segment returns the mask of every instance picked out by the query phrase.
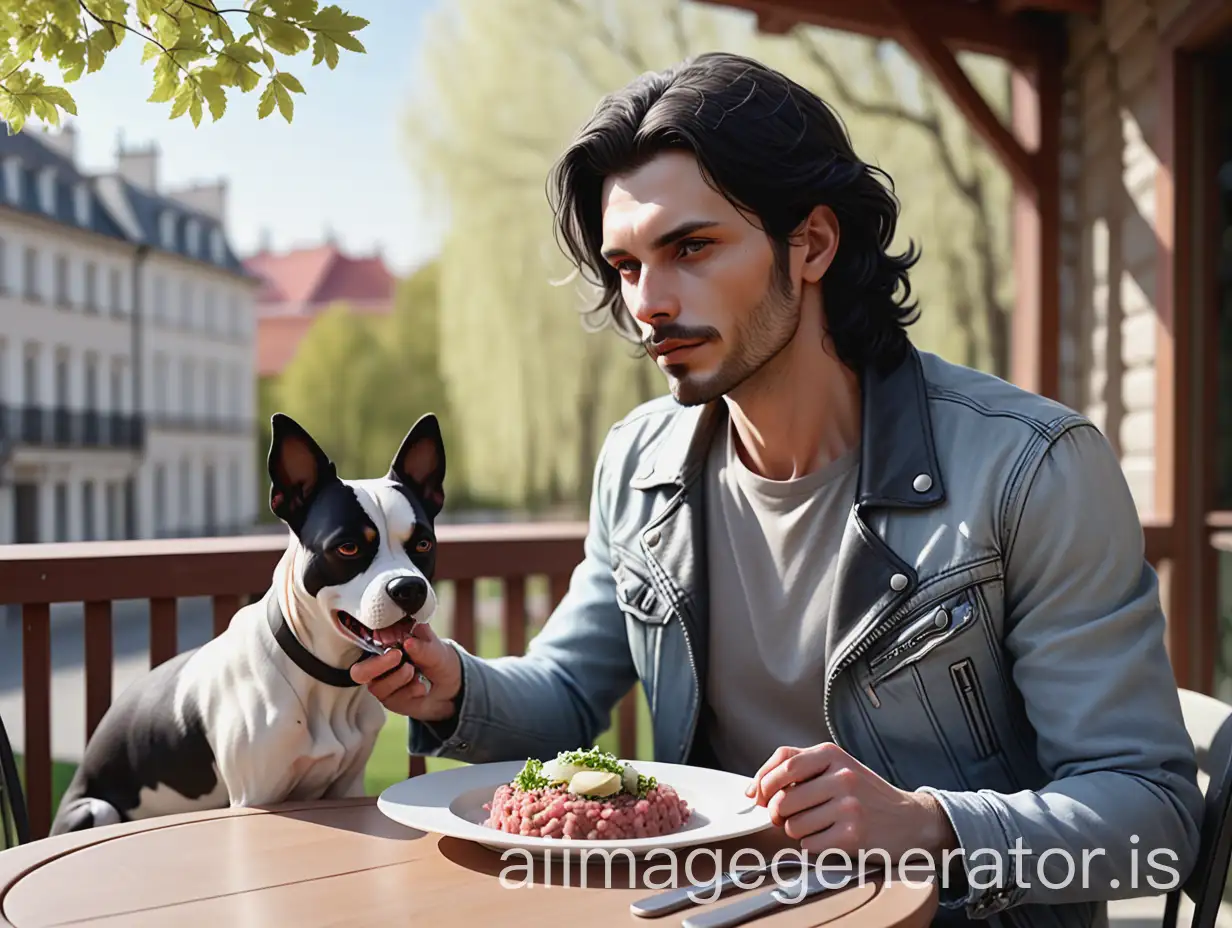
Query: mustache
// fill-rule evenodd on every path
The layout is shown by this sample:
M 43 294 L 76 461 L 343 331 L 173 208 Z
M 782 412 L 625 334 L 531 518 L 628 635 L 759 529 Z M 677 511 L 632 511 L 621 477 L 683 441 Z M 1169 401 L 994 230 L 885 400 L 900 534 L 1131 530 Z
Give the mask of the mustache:
M 693 327 L 674 323 L 669 323 L 656 328 L 652 333 L 641 340 L 644 348 L 651 355 L 657 354 L 656 347 L 670 340 L 690 341 L 719 338 L 720 334 L 715 328 L 708 326 Z

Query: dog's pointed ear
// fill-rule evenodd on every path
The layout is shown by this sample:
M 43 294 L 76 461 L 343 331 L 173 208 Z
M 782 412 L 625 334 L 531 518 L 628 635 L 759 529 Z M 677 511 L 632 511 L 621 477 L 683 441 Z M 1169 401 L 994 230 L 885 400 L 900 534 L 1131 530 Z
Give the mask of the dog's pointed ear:
M 444 481 L 446 467 L 445 450 L 438 420 L 434 414 L 429 413 L 421 417 L 406 435 L 391 464 L 388 477 L 415 490 L 421 498 L 430 517 L 434 519 L 443 507 L 445 498 Z
M 298 527 L 311 499 L 325 485 L 336 478 L 336 468 L 306 430 L 290 417 L 276 412 L 271 419 L 272 439 L 268 457 L 268 468 L 271 481 L 270 507 L 272 512 L 294 529 Z

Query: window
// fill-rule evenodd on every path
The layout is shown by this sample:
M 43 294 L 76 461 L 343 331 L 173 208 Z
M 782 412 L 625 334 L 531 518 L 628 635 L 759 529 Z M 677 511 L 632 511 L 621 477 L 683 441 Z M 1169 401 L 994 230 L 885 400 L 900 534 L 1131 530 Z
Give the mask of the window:
M 111 540 L 117 540 L 121 538 L 122 531 L 121 524 L 121 514 L 120 485 L 112 480 L 105 483 L 106 539 Z
M 126 314 L 126 308 L 123 297 L 123 277 L 119 268 L 112 268 L 109 273 L 110 291 L 110 303 L 112 315 L 119 316 Z
M 67 349 L 63 349 L 57 352 L 56 364 L 55 406 L 61 409 L 66 409 L 70 404 L 70 359 Z
M 181 313 L 180 320 L 181 326 L 185 329 L 193 329 L 193 295 L 191 283 L 186 280 L 181 282 Z
M 163 537 L 167 531 L 167 502 L 166 469 L 165 464 L 159 463 L 154 468 L 153 482 L 154 528 L 156 537 Z
M 156 353 L 154 360 L 154 412 L 161 416 L 166 414 L 169 410 L 167 401 L 169 392 L 169 366 L 167 357 L 161 353 Z
M 203 316 L 204 314 L 203 326 L 206 332 L 212 333 L 216 331 L 216 317 L 215 294 L 214 288 L 208 286 L 204 292 L 204 299 Z
M 221 265 L 225 263 L 226 258 L 225 245 L 222 233 L 220 229 L 216 227 L 211 230 L 210 237 L 210 243 L 211 257 L 214 263 Z
M 240 327 L 240 311 L 238 297 L 233 294 L 229 297 L 228 306 L 228 335 L 238 338 L 241 334 Z
M 68 257 L 59 253 L 55 258 L 54 266 L 55 270 L 55 301 L 58 306 L 67 307 L 71 305 L 70 294 L 69 267 Z
M 38 302 L 41 298 L 41 283 L 39 279 L 39 260 L 37 250 L 31 246 L 27 246 L 24 253 L 24 292 L 27 300 Z
M 232 525 L 237 528 L 241 525 L 243 518 L 243 507 L 241 499 L 240 474 L 240 465 L 233 459 L 228 465 L 228 483 L 229 515 Z
M 0 404 L 5 403 L 8 392 L 7 386 L 8 380 L 8 345 L 4 339 L 0 337 Z
M 195 220 L 188 220 L 185 225 L 185 249 L 188 254 L 195 257 L 198 256 L 200 247 L 200 224 Z
M 4 165 L 5 194 L 9 204 L 18 205 L 22 199 L 22 188 L 23 172 L 20 159 L 13 157 L 5 158 Z
M 32 344 L 28 346 L 24 357 L 23 380 L 23 403 L 29 407 L 36 406 L 39 402 L 41 392 L 39 382 L 39 364 L 38 347 Z
M 99 396 L 98 370 L 99 364 L 97 355 L 88 352 L 85 359 L 85 375 L 84 408 L 91 412 L 97 411 L 99 407 Z
M 179 486 L 179 527 L 186 532 L 190 531 L 192 524 L 191 495 L 191 461 L 186 457 L 180 463 Z
M 160 217 L 160 238 L 162 247 L 168 250 L 175 250 L 176 246 L 176 222 L 174 214 L 169 210 L 165 210 Z
M 89 188 L 85 182 L 79 182 L 74 188 L 74 201 L 75 217 L 78 224 L 83 227 L 88 227 L 91 222 L 91 200 Z
M 39 206 L 42 211 L 49 215 L 56 215 L 56 204 L 57 182 L 54 168 L 44 168 L 39 175 L 38 184 Z
M 8 266 L 8 253 L 7 244 L 4 239 L 0 239 L 0 294 L 6 294 L 10 292 L 9 282 L 10 278 Z
M 182 416 L 187 419 L 193 417 L 195 411 L 195 380 L 196 374 L 194 362 L 190 359 L 186 359 L 181 366 L 180 377 L 181 394 L 180 401 Z
M 58 482 L 54 488 L 54 529 L 56 542 L 65 542 L 69 540 L 69 527 L 68 504 L 69 486 L 63 482 Z
M 96 541 L 96 519 L 94 485 L 93 481 L 87 480 L 82 483 L 82 517 L 83 541 Z
M 91 261 L 86 263 L 84 273 L 85 292 L 84 299 L 84 304 L 86 312 L 96 312 L 98 308 L 97 265 Z
M 124 361 L 117 359 L 112 362 L 110 373 L 110 410 L 115 413 L 120 413 L 125 410 L 124 395 Z
M 218 393 L 219 385 L 217 363 L 212 361 L 207 363 L 205 373 L 205 416 L 212 421 L 218 414 Z
M 167 288 L 165 278 L 161 275 L 156 275 L 154 279 L 153 292 L 153 315 L 156 322 L 165 324 L 169 319 L 170 315 L 167 304 Z

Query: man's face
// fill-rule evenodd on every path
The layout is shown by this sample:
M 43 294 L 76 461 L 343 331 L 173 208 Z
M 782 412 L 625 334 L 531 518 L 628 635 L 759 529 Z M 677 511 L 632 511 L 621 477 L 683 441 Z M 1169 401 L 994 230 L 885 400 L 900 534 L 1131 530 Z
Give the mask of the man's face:
M 776 274 L 775 259 L 768 236 L 706 182 L 693 155 L 669 151 L 632 173 L 607 179 L 603 197 L 603 254 L 622 277 L 622 298 L 639 325 L 644 344 L 668 378 L 673 395 L 683 405 L 703 404 L 735 390 L 772 360 L 794 338 L 800 319 L 801 306 L 791 274 Z

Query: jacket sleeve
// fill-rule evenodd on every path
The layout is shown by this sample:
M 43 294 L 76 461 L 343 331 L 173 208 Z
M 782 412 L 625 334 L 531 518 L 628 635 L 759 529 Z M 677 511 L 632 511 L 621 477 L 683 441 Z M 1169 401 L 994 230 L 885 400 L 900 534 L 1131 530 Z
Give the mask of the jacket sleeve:
M 412 754 L 445 757 L 469 763 L 480 763 L 555 756 L 559 751 L 589 747 L 610 724 L 612 710 L 638 679 L 629 646 L 624 615 L 618 607 L 609 547 L 608 502 L 608 461 L 615 429 L 609 432 L 598 457 L 591 494 L 583 560 L 572 573 L 568 590 L 537 636 L 531 640 L 524 655 L 484 660 L 451 640 L 461 659 L 463 680 L 456 716 L 444 722 L 424 723 L 409 719 L 409 749 Z
M 1195 863 L 1203 807 L 1192 740 L 1184 727 L 1175 678 L 1167 655 L 1157 575 L 1145 559 L 1142 527 L 1120 465 L 1102 434 L 1090 423 L 1076 417 L 1046 448 L 1006 509 L 1006 647 L 1013 663 L 1013 676 L 1037 735 L 1038 758 L 1053 780 L 1042 789 L 1011 794 L 926 790 L 938 798 L 957 834 L 963 852 L 942 903 L 978 919 L 1014 905 L 1061 903 L 1159 895 L 1185 879 Z

